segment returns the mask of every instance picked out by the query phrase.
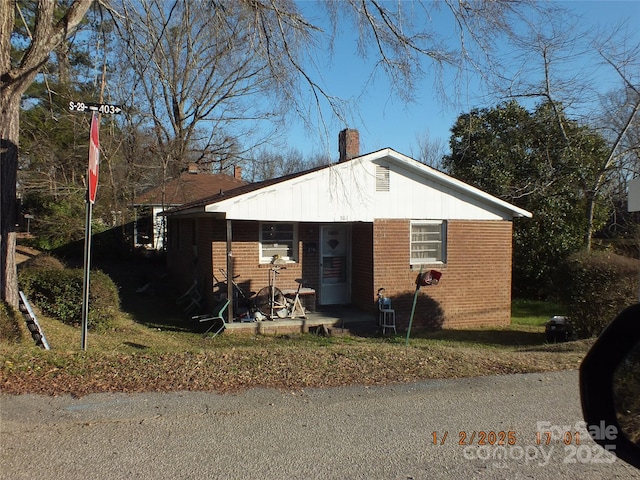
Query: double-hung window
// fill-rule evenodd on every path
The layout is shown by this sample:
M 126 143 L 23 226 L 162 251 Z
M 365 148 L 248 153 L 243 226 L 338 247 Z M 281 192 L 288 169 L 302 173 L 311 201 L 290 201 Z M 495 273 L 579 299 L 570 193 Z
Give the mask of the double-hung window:
M 297 224 L 291 223 L 270 223 L 264 222 L 260 224 L 260 263 L 270 263 L 276 255 L 286 261 L 297 262 Z
M 410 261 L 411 265 L 420 265 L 434 263 L 446 263 L 446 221 L 413 220 L 410 226 Z

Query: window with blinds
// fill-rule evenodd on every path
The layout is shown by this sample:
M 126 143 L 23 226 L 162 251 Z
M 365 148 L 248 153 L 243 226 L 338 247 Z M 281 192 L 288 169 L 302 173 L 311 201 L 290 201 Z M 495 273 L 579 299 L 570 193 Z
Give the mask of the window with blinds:
M 446 221 L 412 221 L 410 229 L 410 258 L 411 256 L 410 264 L 417 265 L 432 263 L 444 263 L 446 260 Z
M 292 223 L 266 223 L 261 223 L 260 232 L 260 259 L 261 263 L 270 263 L 276 254 L 281 258 L 287 261 L 297 261 L 297 225 Z

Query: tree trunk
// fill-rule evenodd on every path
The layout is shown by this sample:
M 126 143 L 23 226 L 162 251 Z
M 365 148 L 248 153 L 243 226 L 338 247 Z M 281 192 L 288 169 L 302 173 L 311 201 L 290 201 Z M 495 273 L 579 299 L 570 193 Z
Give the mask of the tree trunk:
M 1 143 L 0 154 L 0 289 L 1 298 L 9 305 L 17 309 L 18 305 L 18 287 L 15 252 L 17 211 L 16 206 L 16 188 L 18 157 L 19 121 L 21 93 L 17 93 L 14 88 L 5 88 L 0 94 L 1 121 L 0 126 Z
M 587 223 L 585 237 L 585 250 L 591 252 L 594 221 L 594 216 L 596 197 L 595 195 L 588 195 L 587 200 L 587 204 L 586 221 Z
M 36 18 L 30 44 L 24 53 L 17 67 L 11 62 L 11 37 L 16 19 L 15 0 L 3 0 L 0 10 L 0 119 L 0 209 L 0 298 L 14 308 L 18 308 L 18 285 L 15 253 L 16 239 L 16 186 L 18 162 L 20 108 L 22 96 L 47 60 L 52 51 L 74 33 L 94 0 L 76 0 L 70 4 L 62 16 L 56 2 L 45 0 L 38 1 L 35 13 Z

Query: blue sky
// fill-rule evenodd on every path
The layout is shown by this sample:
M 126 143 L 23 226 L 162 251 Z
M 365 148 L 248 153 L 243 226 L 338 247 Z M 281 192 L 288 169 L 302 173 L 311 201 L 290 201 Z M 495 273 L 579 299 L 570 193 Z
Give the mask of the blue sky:
M 445 75 L 447 94 L 454 102 L 443 102 L 434 88 L 434 76 L 426 76 L 415 91 L 416 102 L 408 104 L 390 93 L 389 83 L 382 71 L 371 78 L 372 64 L 361 59 L 356 55 L 356 47 L 354 37 L 344 32 L 339 38 L 332 58 L 322 52 L 316 58 L 322 85 L 331 94 L 347 99 L 356 100 L 359 107 L 357 111 L 353 111 L 348 126 L 360 130 L 361 154 L 388 147 L 414 157 L 418 156 L 418 138 L 427 134 L 431 141 L 441 141 L 446 147 L 449 136 L 449 131 L 459 114 L 476 107 L 493 107 L 498 101 L 485 97 L 473 78 L 467 78 L 462 84 L 462 88 L 456 96 L 449 78 Z M 624 23 L 633 36 L 633 43 L 640 44 L 640 0 L 620 1 L 565 1 L 557 3 L 583 17 L 580 26 L 591 27 L 605 31 Z M 328 154 L 333 158 L 337 158 L 337 135 L 344 125 L 331 117 L 329 111 L 325 109 L 324 114 L 327 121 L 326 135 L 321 134 L 317 128 L 311 131 L 305 130 L 301 121 L 292 120 L 284 134 L 287 146 L 296 149 L 305 155 Z M 588 75 L 595 91 L 605 92 L 618 80 L 611 70 L 598 68 L 587 56 L 580 56 L 571 62 L 567 61 L 565 73 L 573 72 L 580 76 Z M 300 3 L 304 13 L 317 21 L 323 22 L 312 0 Z M 437 29 L 442 35 L 451 36 L 446 23 L 441 21 Z M 312 122 L 318 120 L 311 115 Z M 437 15 L 432 19 L 438 21 Z

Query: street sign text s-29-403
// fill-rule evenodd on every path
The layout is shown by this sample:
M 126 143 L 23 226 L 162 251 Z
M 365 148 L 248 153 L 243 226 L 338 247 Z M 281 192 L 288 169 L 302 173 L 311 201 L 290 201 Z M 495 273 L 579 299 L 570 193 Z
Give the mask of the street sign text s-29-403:
M 69 110 L 72 111 L 84 112 L 87 111 L 94 112 L 98 112 L 102 114 L 118 114 L 122 111 L 120 107 L 116 105 L 95 103 L 83 102 L 77 102 L 69 101 Z

